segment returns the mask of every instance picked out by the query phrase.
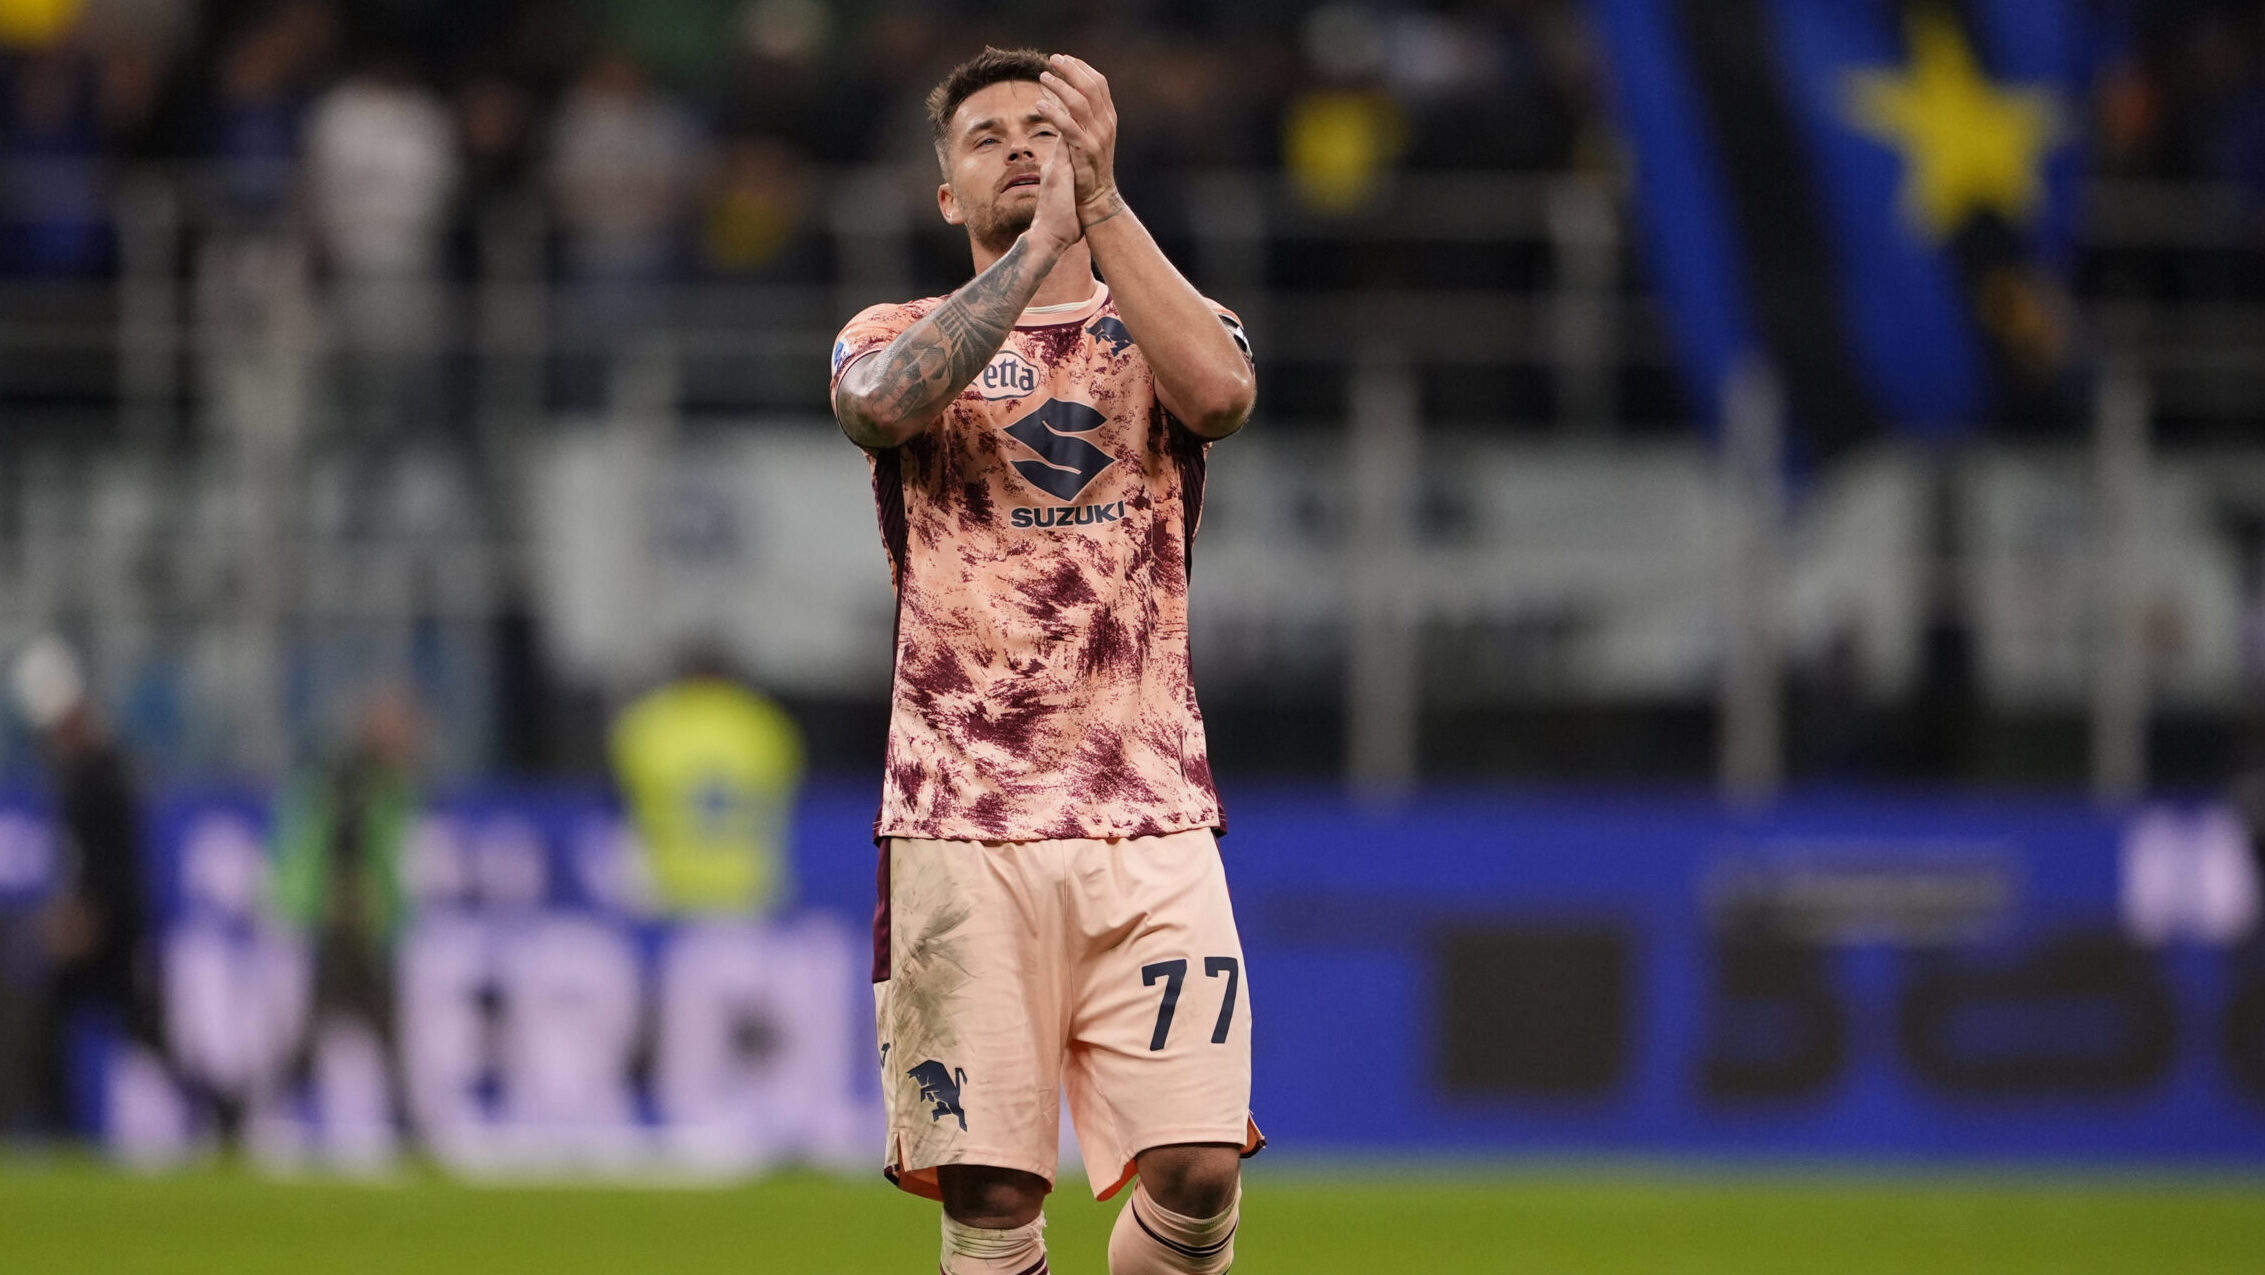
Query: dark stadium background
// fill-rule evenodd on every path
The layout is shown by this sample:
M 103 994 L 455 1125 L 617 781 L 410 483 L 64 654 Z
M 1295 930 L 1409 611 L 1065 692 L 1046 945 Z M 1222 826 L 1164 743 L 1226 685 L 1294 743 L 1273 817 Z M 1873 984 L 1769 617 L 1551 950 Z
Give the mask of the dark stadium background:
M 648 1058 L 595 1063 L 623 1112 L 517 1108 L 512 1067 L 577 1040 L 573 1023 L 512 1032 L 510 979 L 470 957 L 430 995 L 494 1032 L 442 1127 L 372 1159 L 256 1139 L 224 1153 L 120 1023 L 89 1022 L 77 1065 L 80 1149 L 0 1129 L 0 1267 L 198 1269 L 604 1270 L 647 1259 L 698 1270 L 771 1245 L 780 1269 L 896 1269 L 931 1244 L 927 1211 L 875 1187 L 864 1155 L 874 1099 L 851 957 L 871 894 L 869 823 L 887 714 L 889 593 L 859 458 L 827 416 L 826 352 L 849 314 L 963 282 L 965 239 L 937 219 L 921 99 L 945 68 L 988 42 L 1078 52 L 1111 78 L 1127 199 L 1201 289 L 1244 316 L 1261 370 L 1259 415 L 1213 453 L 1192 639 L 1255 995 L 1259 1115 L 1277 1146 L 1253 1166 L 1245 1270 L 2239 1270 L 2265 1237 L 2265 954 L 2258 937 L 2265 715 L 2265 6 L 2242 0 L 1476 0 L 1460 3 L 909 3 L 869 0 L 0 0 L 0 661 L 58 637 L 142 785 L 152 923 L 210 956 L 256 932 L 276 792 L 338 750 L 374 701 L 414 705 L 429 820 L 412 895 L 468 952 L 533 917 L 564 921 L 570 958 L 655 999 L 677 941 L 605 884 L 621 842 L 606 747 L 613 714 L 696 652 L 722 659 L 789 709 L 809 749 L 786 942 L 815 988 L 774 1024 L 792 1048 L 734 1056 L 801 1125 L 647 1145 L 670 1120 Z M 24 1057 L 9 1014 L 43 985 L 35 929 L 58 872 L 52 776 L 13 696 L 0 721 L 0 1099 Z M 218 1068 L 257 974 L 174 981 L 156 1046 Z M 1947 219 L 1909 203 L 1919 171 L 1967 139 Z M 1107 1220 L 1065 1189 L 1054 1212 L 1064 1268 Z

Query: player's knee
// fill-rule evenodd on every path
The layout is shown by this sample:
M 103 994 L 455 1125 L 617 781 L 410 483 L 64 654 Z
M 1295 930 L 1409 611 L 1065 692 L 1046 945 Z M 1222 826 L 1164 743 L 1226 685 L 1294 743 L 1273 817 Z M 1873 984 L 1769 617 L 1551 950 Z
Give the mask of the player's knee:
M 1213 1218 L 1225 1212 L 1234 1202 L 1239 1185 L 1240 1149 L 1224 1145 L 1187 1145 L 1153 1148 L 1137 1156 L 1138 1169 L 1148 1195 L 1167 1210 L 1191 1218 Z
M 987 1166 L 955 1165 L 938 1168 L 938 1181 L 946 1214 L 963 1225 L 991 1229 L 1007 1229 L 1027 1225 L 1040 1215 L 1048 1187 L 1044 1179 L 1028 1172 Z

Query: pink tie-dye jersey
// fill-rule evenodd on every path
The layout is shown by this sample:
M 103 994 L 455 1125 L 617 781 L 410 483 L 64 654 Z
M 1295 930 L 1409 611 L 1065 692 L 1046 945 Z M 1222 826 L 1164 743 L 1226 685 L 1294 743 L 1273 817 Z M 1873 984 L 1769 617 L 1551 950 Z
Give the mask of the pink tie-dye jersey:
M 1200 513 L 1207 442 L 1178 424 L 1157 401 L 1151 372 L 1102 287 L 1088 303 L 1065 312 L 1026 312 L 997 355 L 933 426 L 902 446 L 869 455 L 878 512 L 898 599 L 893 707 L 877 836 L 987 841 L 1148 836 L 1223 824 L 1189 669 L 1187 564 Z M 881 349 L 944 300 L 932 298 L 864 310 L 844 328 L 832 354 L 834 382 L 859 358 Z M 1239 321 L 1221 309 L 1222 318 L 1241 340 Z

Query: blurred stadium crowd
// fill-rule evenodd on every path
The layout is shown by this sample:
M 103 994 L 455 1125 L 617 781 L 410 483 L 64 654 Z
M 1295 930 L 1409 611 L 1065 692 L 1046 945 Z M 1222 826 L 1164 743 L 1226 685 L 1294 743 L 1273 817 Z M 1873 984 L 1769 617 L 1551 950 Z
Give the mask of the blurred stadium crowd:
M 1173 208 L 1175 180 L 1204 167 L 1286 167 L 1320 203 L 1358 197 L 1358 172 L 1378 168 L 1556 171 L 1616 163 L 1594 39 L 1575 0 L 1494 0 L 1412 5 L 828 3 L 823 0 L 487 0 L 474 4 L 237 0 L 10 0 L 0 11 L 8 196 L 6 271 L 19 276 L 100 275 L 116 262 L 107 183 L 125 164 L 208 160 L 228 215 L 250 225 L 304 210 L 332 270 L 465 273 L 475 210 L 504 198 L 544 199 L 562 231 L 561 271 L 816 279 L 827 272 L 803 238 L 811 167 L 918 158 L 926 151 L 921 99 L 958 50 L 992 39 L 1088 50 L 1108 58 L 1125 124 L 1124 178 L 1150 208 Z M 2106 26 L 2114 35 L 2095 104 L 2096 165 L 2106 175 L 2233 182 L 2265 209 L 2265 9 L 2242 0 L 2158 0 Z
M 1146 219 L 1185 261 L 1190 254 L 1192 178 L 1209 170 L 1288 170 L 1303 205 L 1328 217 L 1361 212 L 1396 168 L 1556 172 L 1605 163 L 1594 50 L 1575 4 L 1551 2 L 1412 9 L 1329 6 L 827 4 L 817 0 L 399 3 L 10 0 L 0 14 L 0 282 L 16 280 L 18 337 L 0 349 L 0 391 L 16 411 L 4 446 L 13 456 L 180 457 L 225 457 L 251 436 L 288 440 L 255 504 L 288 523 L 300 464 L 350 453 L 342 500 L 382 506 L 342 515 L 358 526 L 428 525 L 439 506 L 463 565 L 483 560 L 479 545 L 520 536 L 510 489 L 520 463 L 476 354 L 500 348 L 484 283 L 533 280 L 554 298 L 501 328 L 544 332 L 525 419 L 586 413 L 637 398 L 647 337 L 729 313 L 747 344 L 708 351 L 726 418 L 757 406 L 822 410 L 823 333 L 880 288 L 945 291 L 965 275 L 965 249 L 915 215 L 913 274 L 858 272 L 841 214 L 850 173 L 891 170 L 914 192 L 932 180 L 922 98 L 944 68 L 986 40 L 1088 49 L 1108 63 L 1125 123 L 1119 172 Z M 511 697 L 509 667 L 469 693 L 505 695 L 504 720 L 538 721 L 523 743 L 443 749 L 457 768 L 593 762 L 605 704 L 558 728 L 545 715 L 576 693 L 537 678 L 536 706 Z M 32 537 L 39 492 L 102 481 L 82 474 L 0 496 L 0 522 Z M 128 728 L 164 766 L 217 756 L 129 713 Z M 78 622 L 80 642 L 103 647 L 117 623 L 53 599 L 40 623 Z M 133 698 L 134 661 L 93 651 L 111 697 Z M 228 480 L 181 474 L 188 496 L 145 495 L 149 519 Z M 1288 265 L 1291 278 L 1336 270 L 1326 241 Z M 778 300 L 798 287 L 824 299 L 795 313 Z M 680 397 L 696 407 L 704 392 L 696 368 Z M 269 747 L 249 764 L 271 770 L 283 755 Z M 767 339 L 782 355 L 751 365 Z
M 2258 5 L 2207 0 L 2164 0 L 2132 6 L 2130 40 L 2100 81 L 2099 164 L 2109 174 L 2181 180 L 2221 179 L 2240 183 L 2253 201 L 2265 201 L 2265 14 Z
M 602 722 L 691 639 L 745 636 L 711 617 L 608 639 L 645 660 L 601 665 L 564 614 L 668 610 L 538 569 L 566 543 L 545 520 L 577 463 L 559 425 L 656 415 L 663 452 L 683 441 L 675 423 L 819 433 L 827 336 L 873 297 L 941 292 L 965 277 L 965 247 L 933 221 L 922 98 L 943 67 L 987 40 L 1088 51 L 1109 72 L 1124 119 L 1119 167 L 1133 204 L 1202 285 L 1246 311 L 1267 377 L 1249 464 L 1223 468 L 1203 654 L 1229 766 L 1326 774 L 1355 746 L 1340 687 L 1355 629 L 1338 549 L 1373 537 L 1330 478 L 1345 422 L 1389 400 L 1396 357 L 1433 450 L 1405 476 L 1409 547 L 1439 580 L 1418 613 L 1424 773 L 1699 777 L 1712 763 L 1714 602 L 1676 551 L 1710 535 L 1697 428 L 1713 410 L 1682 376 L 1629 175 L 1642 164 L 1616 98 L 1602 1 L 1062 5 L 799 0 L 262 0 L 0 0 L 0 403 L 11 416 L 0 446 L 0 646 L 67 630 L 137 746 L 166 772 L 275 772 L 341 721 L 372 680 L 417 681 L 449 773 L 602 768 Z M 2085 4 L 2087 86 L 2070 119 L 2089 178 L 2065 282 L 2099 351 L 2129 346 L 2154 383 L 2154 435 L 2168 447 L 2257 443 L 2261 382 L 2244 351 L 2265 286 L 2265 5 L 2204 0 Z M 1794 714 L 1835 773 L 2080 779 L 2067 747 L 2021 743 L 2017 763 L 1923 763 L 1849 742 L 1893 733 L 1849 703 L 1945 722 L 1919 657 L 1924 583 L 1797 637 L 1791 663 L 1822 723 Z M 2065 738 L 2086 675 L 2072 565 L 2030 572 L 2051 605 L 1978 586 L 1969 628 L 2011 623 L 1949 679 L 2019 717 L 2032 684 L 2059 698 L 2028 734 Z M 2210 668 L 2165 676 L 2206 721 L 2171 772 L 2212 783 L 2233 771 L 2243 642 L 2223 616 L 2248 604 L 2249 512 L 2202 513 L 2226 560 L 2195 605 L 2148 630 Z M 818 770 L 867 767 L 879 724 L 879 669 L 843 663 L 862 593 L 770 664 L 752 661 L 811 729 Z M 1586 496 L 1506 446 L 1682 446 L 1660 495 L 1642 495 L 1634 452 L 1600 464 Z M 789 518 L 798 553 L 855 539 L 808 574 L 881 586 L 860 506 L 816 532 L 817 506 Z M 755 554 L 768 542 L 708 520 L 723 491 L 677 502 L 653 534 L 678 549 Z M 318 618 L 344 643 L 373 632 L 409 652 L 378 678 L 364 660 L 307 655 Z M 1591 560 L 1613 536 L 1687 506 L 1693 518 Z M 765 602 L 765 635 L 798 623 L 809 589 Z M 2080 393 L 2044 422 L 2048 441 L 2087 430 Z M 371 546 L 403 558 L 392 585 L 349 568 Z M 2037 424 L 1980 419 L 1971 434 L 2036 442 Z M 137 545 L 81 571 L 106 525 Z M 22 731 L 0 732 L 0 771 L 29 760 Z M 808 474 L 855 468 L 832 439 Z M 747 463 L 766 475 L 800 474 L 774 449 Z M 819 488 L 783 478 L 779 509 Z M 2024 522 L 2016 547 L 2056 542 Z
M 342 274 L 464 272 L 476 210 L 513 198 L 545 200 L 560 232 L 557 266 L 566 276 L 826 277 L 805 236 L 811 167 L 924 157 L 923 99 L 943 68 L 985 39 L 1085 49 L 1108 61 L 1125 123 L 1124 179 L 1152 209 L 1172 202 L 1174 180 L 1192 168 L 1288 164 L 1326 201 L 1367 167 L 1554 169 L 1599 161 L 1595 59 L 1574 4 L 1553 0 L 1374 10 L 1358 5 L 1001 5 L 748 0 L 334 4 L 323 1 L 14 0 L 6 74 L 12 273 L 99 275 L 115 258 L 103 181 L 123 163 L 208 160 L 229 217 L 249 225 L 304 211 L 329 269 Z

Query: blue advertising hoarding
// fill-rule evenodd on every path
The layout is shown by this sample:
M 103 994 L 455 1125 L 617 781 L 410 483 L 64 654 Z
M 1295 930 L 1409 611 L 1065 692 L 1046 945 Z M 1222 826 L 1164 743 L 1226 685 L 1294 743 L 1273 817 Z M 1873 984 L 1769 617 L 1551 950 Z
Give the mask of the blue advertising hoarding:
M 1221 843 L 1243 933 L 1255 1030 L 1256 1115 L 1284 1153 L 1629 1153 L 1904 1158 L 2265 1161 L 2265 954 L 2252 939 L 2257 871 L 2239 821 L 2208 807 L 2105 812 L 2073 801 L 1814 796 L 1743 814 L 1696 795 L 1441 793 L 1382 808 L 1323 790 L 1231 793 L 1232 833 Z M 805 795 L 793 838 L 799 911 L 778 925 L 685 931 L 640 918 L 618 817 L 596 790 L 477 791 L 437 801 L 408 862 L 421 915 L 403 951 L 402 1010 L 412 1106 L 453 1164 L 505 1168 L 562 1154 L 556 1131 L 594 1107 L 572 1155 L 591 1168 L 695 1164 L 730 1172 L 790 1157 L 856 1166 L 879 1144 L 861 938 L 875 902 L 869 787 L 822 783 Z M 288 939 L 257 939 L 262 794 L 198 792 L 163 797 L 151 812 L 155 903 L 169 921 L 171 971 L 173 1046 L 189 1055 L 260 1035 L 228 1006 L 259 982 L 246 968 L 294 959 Z M 37 808 L 0 802 L 0 863 L 21 907 L 38 875 Z M 718 1024 L 752 1016 L 785 1044 L 754 1058 Z M 667 1023 L 658 1064 L 637 1062 L 639 1017 Z M 283 978 L 267 1012 L 288 1018 L 292 997 Z

